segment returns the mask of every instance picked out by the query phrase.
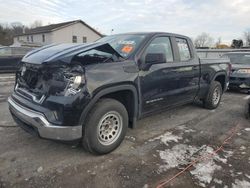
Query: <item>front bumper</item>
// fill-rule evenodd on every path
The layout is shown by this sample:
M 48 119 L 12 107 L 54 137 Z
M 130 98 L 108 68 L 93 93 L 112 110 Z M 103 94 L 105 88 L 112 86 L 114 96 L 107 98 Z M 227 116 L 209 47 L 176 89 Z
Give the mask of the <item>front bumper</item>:
M 81 138 L 82 136 L 82 127 L 81 125 L 77 126 L 60 126 L 50 123 L 42 113 L 32 110 L 22 106 L 13 100 L 12 97 L 8 97 L 9 108 L 14 120 L 16 121 L 18 125 L 23 128 L 27 131 L 34 134 L 38 135 L 43 138 L 55 140 L 70 141 L 77 140 Z
M 229 86 L 229 88 L 236 89 L 250 89 L 250 77 L 230 77 Z

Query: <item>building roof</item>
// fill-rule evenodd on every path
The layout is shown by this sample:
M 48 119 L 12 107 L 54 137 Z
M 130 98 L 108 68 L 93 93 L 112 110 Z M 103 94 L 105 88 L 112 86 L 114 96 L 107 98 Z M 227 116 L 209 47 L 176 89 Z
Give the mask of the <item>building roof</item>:
M 73 20 L 75 21 L 61 22 L 63 23 L 54 24 L 46 25 L 48 26 L 37 27 L 33 29 L 31 29 L 23 34 L 18 35 L 16 36 L 21 36 L 35 34 L 47 33 L 50 32 L 61 29 L 62 28 L 69 26 L 76 23 L 81 23 L 90 29 L 97 34 L 102 37 L 103 35 L 87 24 L 81 20 Z

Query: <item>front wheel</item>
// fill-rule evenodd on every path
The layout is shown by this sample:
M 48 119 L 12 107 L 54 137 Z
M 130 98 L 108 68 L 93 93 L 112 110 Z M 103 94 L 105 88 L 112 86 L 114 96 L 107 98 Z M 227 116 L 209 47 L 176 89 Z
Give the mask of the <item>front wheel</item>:
M 89 151 L 96 154 L 103 154 L 111 152 L 119 146 L 123 140 L 125 136 L 128 125 L 128 114 L 126 109 L 123 104 L 116 100 L 112 99 L 102 99 L 98 101 L 88 115 L 84 129 L 83 136 L 84 134 L 83 141 L 83 146 Z
M 204 107 L 208 109 L 216 109 L 218 106 L 221 100 L 222 94 L 223 93 L 221 84 L 217 81 L 212 81 L 214 82 L 211 82 L 209 90 L 207 96 L 204 100 L 203 103 L 204 103 Z

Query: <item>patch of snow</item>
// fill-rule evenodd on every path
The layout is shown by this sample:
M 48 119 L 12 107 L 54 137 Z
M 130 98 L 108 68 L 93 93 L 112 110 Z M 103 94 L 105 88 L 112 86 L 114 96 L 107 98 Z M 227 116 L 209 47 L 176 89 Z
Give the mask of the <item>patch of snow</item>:
M 189 161 L 193 154 L 197 152 L 199 149 L 199 148 L 186 145 L 187 144 L 180 144 L 175 146 L 171 149 L 167 149 L 163 151 L 158 151 L 159 153 L 160 158 L 163 160 L 164 164 L 160 166 L 158 171 L 161 173 L 171 168 L 177 167 L 180 165 L 186 165 Z
M 236 176 L 235 175 L 235 174 L 233 170 L 231 170 L 229 171 L 232 177 Z
M 222 158 L 218 155 L 216 155 L 215 154 L 214 159 L 225 164 L 227 164 L 227 159 L 226 158 Z
M 245 174 L 245 176 L 249 179 L 250 179 L 250 175 Z
M 149 142 L 151 142 L 157 140 L 161 140 L 161 142 L 165 144 L 167 147 L 169 142 L 174 142 L 178 143 L 178 141 L 182 139 L 182 137 L 175 135 L 172 134 L 172 132 L 168 132 L 164 133 L 164 134 L 157 137 L 149 140 Z
M 250 97 L 249 95 L 243 98 L 244 100 L 248 100 Z
M 136 140 L 136 138 L 132 136 L 125 136 L 126 139 L 134 141 Z
M 196 131 L 192 129 L 188 129 L 183 132 L 188 133 L 196 132 Z
M 194 165 L 194 167 L 195 169 L 189 172 L 199 181 L 199 185 L 204 187 L 206 187 L 202 185 L 204 184 L 208 184 L 212 181 L 213 177 L 213 173 L 214 175 L 215 171 L 223 169 L 222 168 L 222 167 L 216 164 L 213 159 L 207 159 L 209 160 L 201 161 L 201 162 Z M 202 156 L 206 155 L 210 153 L 212 153 L 213 149 L 210 147 L 206 147 L 205 150 L 201 151 L 200 155 Z M 216 155 L 215 157 L 216 157 L 218 161 L 219 157 Z
M 181 125 L 176 128 L 176 129 L 180 130 L 184 130 L 187 129 L 186 125 Z
M 241 150 L 245 150 L 247 148 L 245 146 L 241 146 L 240 149 Z
M 246 128 L 243 130 L 247 131 L 250 131 L 250 128 Z
M 204 162 L 198 163 L 195 166 L 194 164 L 195 169 L 189 172 L 195 177 L 195 179 L 199 180 L 199 185 L 200 183 L 204 184 L 208 184 L 212 181 L 213 175 L 216 170 L 220 170 L 223 168 L 220 166 L 216 165 L 214 161 L 213 160 L 209 160 Z M 203 187 L 205 187 L 204 185 Z
M 214 159 L 219 162 L 221 162 L 225 164 L 227 163 L 227 157 L 223 158 L 221 158 L 217 153 L 215 156 L 214 154 Z M 212 147 L 207 146 L 206 149 L 207 150 L 202 152 L 204 152 L 204 155 L 211 153 L 213 153 L 213 151 L 214 151 Z
M 229 151 L 223 150 L 224 152 L 224 156 L 226 159 L 231 157 L 233 155 L 233 151 Z
M 187 125 L 182 125 L 177 127 L 178 130 L 182 130 L 186 133 L 189 133 L 196 132 L 196 130 L 190 129 L 185 126 Z
M 223 181 L 216 178 L 215 177 L 213 181 L 218 184 L 222 184 L 223 182 Z
M 41 165 L 37 170 L 38 174 L 39 173 L 43 171 L 43 167 Z
M 237 179 L 236 178 L 235 183 L 232 184 L 232 188 L 249 188 L 250 187 L 250 183 L 244 180 L 241 181 Z

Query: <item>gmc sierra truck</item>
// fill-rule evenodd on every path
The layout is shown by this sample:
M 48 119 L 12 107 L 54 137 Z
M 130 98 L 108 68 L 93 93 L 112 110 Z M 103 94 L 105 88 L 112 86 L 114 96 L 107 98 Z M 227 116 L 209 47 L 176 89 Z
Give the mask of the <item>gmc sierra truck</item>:
M 85 148 L 89 151 L 96 154 L 104 154 L 112 151 L 119 146 L 125 136 L 127 128 L 135 128 L 137 120 L 154 113 L 180 105 L 191 103 L 195 100 L 201 100 L 207 109 L 214 109 L 218 107 L 223 93 L 227 88 L 230 71 L 229 61 L 225 59 L 202 60 L 198 58 L 194 47 L 189 37 L 176 34 L 155 32 L 149 33 L 135 33 L 119 34 L 105 37 L 91 44 L 54 44 L 34 50 L 25 55 L 20 63 L 20 68 L 16 74 L 16 81 L 14 91 L 8 100 L 10 112 L 18 125 L 27 131 L 42 138 L 66 141 L 80 140 Z

